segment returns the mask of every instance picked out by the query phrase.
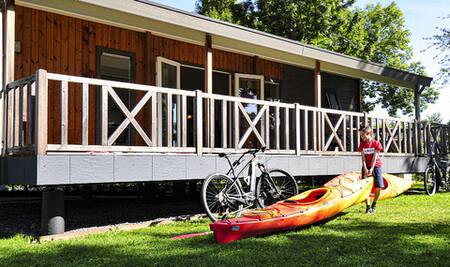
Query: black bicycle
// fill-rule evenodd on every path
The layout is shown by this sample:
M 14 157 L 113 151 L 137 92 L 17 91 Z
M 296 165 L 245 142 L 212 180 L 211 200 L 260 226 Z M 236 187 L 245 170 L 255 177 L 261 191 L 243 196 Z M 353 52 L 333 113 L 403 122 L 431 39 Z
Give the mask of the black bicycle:
M 279 169 L 267 169 L 263 163 L 259 162 L 256 153 L 265 151 L 265 147 L 260 149 L 248 150 L 232 163 L 230 159 L 230 154 L 222 153 L 218 156 L 226 159 L 230 167 L 228 173 L 214 173 L 209 175 L 204 181 L 202 188 L 202 204 L 209 218 L 213 221 L 220 219 L 239 217 L 244 210 L 258 206 L 262 208 L 298 194 L 298 188 L 296 180 L 286 171 Z M 243 166 L 242 164 L 246 155 L 251 155 L 250 159 Z M 240 175 L 248 168 L 247 176 Z M 242 167 L 240 171 L 236 172 L 238 167 Z M 257 168 L 261 172 L 257 176 Z
M 425 171 L 424 180 L 424 185 L 426 193 L 431 196 L 440 190 L 441 187 L 445 188 L 448 191 L 450 191 L 450 165 L 448 160 L 443 160 L 439 158 L 436 158 L 432 156 Z

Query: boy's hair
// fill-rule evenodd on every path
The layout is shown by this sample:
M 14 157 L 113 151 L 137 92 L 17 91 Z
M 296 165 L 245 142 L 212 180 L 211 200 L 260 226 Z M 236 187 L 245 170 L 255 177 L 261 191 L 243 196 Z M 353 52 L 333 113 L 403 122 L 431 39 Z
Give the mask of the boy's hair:
M 368 125 L 362 125 L 359 130 L 360 131 L 362 131 L 364 133 L 370 133 L 371 135 L 372 131 L 372 128 Z

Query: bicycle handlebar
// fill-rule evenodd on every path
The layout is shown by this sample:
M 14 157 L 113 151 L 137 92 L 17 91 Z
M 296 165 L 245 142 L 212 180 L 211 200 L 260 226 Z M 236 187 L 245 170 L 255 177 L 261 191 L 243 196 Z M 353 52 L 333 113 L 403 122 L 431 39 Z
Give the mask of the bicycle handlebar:
M 217 155 L 220 157 L 224 157 L 228 160 L 230 165 L 233 167 L 234 167 L 240 164 L 243 157 L 248 154 L 252 154 L 254 158 L 255 156 L 256 158 L 256 153 L 260 152 L 258 151 L 264 152 L 268 149 L 266 147 L 262 147 L 258 149 L 251 149 L 243 153 L 242 154 L 237 160 L 232 163 L 229 160 L 228 156 L 232 154 L 220 153 Z

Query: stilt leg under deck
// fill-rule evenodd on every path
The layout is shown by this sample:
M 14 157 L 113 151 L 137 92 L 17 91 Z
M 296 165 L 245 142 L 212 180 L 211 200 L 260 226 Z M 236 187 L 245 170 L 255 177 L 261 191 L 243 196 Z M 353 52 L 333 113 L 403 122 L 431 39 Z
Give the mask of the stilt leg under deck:
M 61 234 L 65 232 L 64 206 L 64 191 L 61 189 L 49 189 L 48 191 L 44 191 L 42 195 L 42 200 L 41 223 L 41 230 L 43 235 L 48 235 Z

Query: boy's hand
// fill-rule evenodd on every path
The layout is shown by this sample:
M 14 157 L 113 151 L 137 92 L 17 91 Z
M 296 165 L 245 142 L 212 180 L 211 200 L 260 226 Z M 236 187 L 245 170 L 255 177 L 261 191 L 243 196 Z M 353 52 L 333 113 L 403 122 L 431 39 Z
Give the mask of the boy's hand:
M 373 169 L 372 167 L 369 171 L 369 175 L 373 175 Z
M 366 166 L 364 166 L 363 171 L 364 169 L 364 174 L 367 175 L 369 174 L 369 172 Z

